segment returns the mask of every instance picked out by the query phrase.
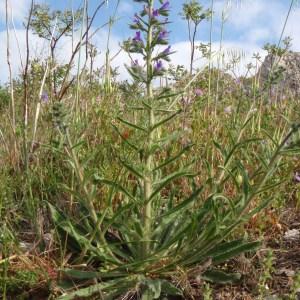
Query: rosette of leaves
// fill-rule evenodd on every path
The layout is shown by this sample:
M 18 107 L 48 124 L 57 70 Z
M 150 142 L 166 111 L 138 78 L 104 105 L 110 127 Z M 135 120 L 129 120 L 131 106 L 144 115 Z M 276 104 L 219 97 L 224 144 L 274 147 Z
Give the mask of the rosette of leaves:
M 242 139 L 244 130 L 249 123 L 250 119 L 241 124 L 239 132 L 228 133 L 231 138 L 228 145 L 223 146 L 215 142 L 215 146 L 220 153 L 220 174 L 215 178 L 210 176 L 200 184 L 194 178 L 199 175 L 194 169 L 194 161 L 201 158 L 190 158 L 187 154 L 193 146 L 189 144 L 179 150 L 175 146 L 181 133 L 175 131 L 169 132 L 168 128 L 182 111 L 169 109 L 173 96 L 169 91 L 154 91 L 151 83 L 155 77 L 158 60 L 154 51 L 157 30 L 161 30 L 161 18 L 166 16 L 169 8 L 169 1 L 160 1 L 160 7 L 155 9 L 153 0 L 139 1 L 145 5 L 138 17 L 144 37 L 138 34 L 136 36 L 144 56 L 145 66 L 139 66 L 141 75 L 132 67 L 128 67 L 130 74 L 145 85 L 146 93 L 137 106 L 128 108 L 135 112 L 135 118 L 130 119 L 131 114 L 125 111 L 113 122 L 113 126 L 122 141 L 122 148 L 118 156 L 121 170 L 114 180 L 103 177 L 100 173 L 92 174 L 84 168 L 86 162 L 80 162 L 76 151 L 78 147 L 73 145 L 67 131 L 68 152 L 70 164 L 74 169 L 78 182 L 78 190 L 69 190 L 76 198 L 78 205 L 75 213 L 63 212 L 49 204 L 50 210 L 58 231 L 66 240 L 75 263 L 85 267 L 64 268 L 62 271 L 66 278 L 72 279 L 69 286 L 64 285 L 64 294 L 57 299 L 85 299 L 96 295 L 101 299 L 129 299 L 136 297 L 147 300 L 180 297 L 184 299 L 190 298 L 187 287 L 193 282 L 209 281 L 227 283 L 240 279 L 240 274 L 230 274 L 220 270 L 216 266 L 244 252 L 256 250 L 260 243 L 231 238 L 232 231 L 264 208 L 272 198 L 258 198 L 262 194 L 280 184 L 271 178 L 279 165 L 281 152 L 285 147 L 286 142 L 299 127 L 294 127 L 285 140 L 274 146 L 275 151 L 264 151 L 265 156 L 260 158 L 258 165 L 250 174 L 239 158 L 240 153 L 248 152 L 249 144 L 261 142 L 256 139 Z M 104 186 L 109 187 L 108 199 L 99 199 L 97 190 Z M 190 184 L 190 194 L 178 192 L 182 179 Z M 234 186 L 235 191 L 230 198 L 225 192 L 225 187 L 229 184 Z M 255 198 L 257 205 L 249 208 Z M 208 174 L 212 167 L 207 161 Z M 166 54 L 162 59 L 167 60 L 170 54 Z M 132 132 L 125 135 L 124 130 Z

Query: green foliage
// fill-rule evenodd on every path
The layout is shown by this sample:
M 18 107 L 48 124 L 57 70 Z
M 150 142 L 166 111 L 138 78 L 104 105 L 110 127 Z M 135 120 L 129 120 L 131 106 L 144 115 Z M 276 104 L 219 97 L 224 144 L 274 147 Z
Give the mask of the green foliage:
M 169 61 L 170 48 L 161 49 L 155 47 L 168 44 L 167 29 L 168 1 L 160 1 L 156 11 L 152 0 L 135 1 L 149 6 L 142 9 L 131 26 L 136 36 L 125 43 L 125 49 L 143 58 L 140 62 L 133 60 L 128 69 L 135 82 L 115 83 L 111 89 L 113 70 L 106 68 L 109 86 L 101 86 L 102 72 L 83 69 L 77 85 L 73 83 L 74 78 L 64 84 L 70 88 L 58 102 L 52 86 L 62 87 L 70 71 L 69 66 L 61 65 L 53 58 L 49 63 L 51 72 L 47 75 L 44 89 L 50 96 L 50 103 L 40 103 L 38 96 L 47 61 L 34 60 L 30 62 L 28 77 L 29 111 L 29 128 L 31 129 L 35 105 L 42 104 L 34 149 L 29 154 L 28 170 L 25 175 L 21 163 L 11 150 L 15 138 L 7 134 L 11 125 L 5 114 L 3 120 L 4 135 L 0 137 L 4 142 L 0 149 L 7 167 L 0 174 L 0 216 L 6 220 L 0 226 L 0 250 L 4 258 L 1 262 L 2 273 L 1 282 L 3 295 L 10 291 L 32 288 L 39 279 L 33 272 L 13 272 L 8 258 L 15 253 L 18 235 L 14 228 L 23 227 L 34 236 L 40 249 L 44 249 L 44 234 L 56 230 L 55 247 L 49 249 L 61 273 L 56 288 L 60 288 L 61 296 L 57 299 L 112 299 L 136 297 L 141 299 L 192 298 L 191 283 L 204 283 L 204 299 L 212 299 L 212 283 L 228 284 L 237 283 L 242 279 L 241 274 L 227 268 L 226 262 L 246 252 L 250 255 L 260 247 L 260 241 L 247 240 L 253 235 L 243 226 L 276 199 L 281 199 L 283 206 L 288 198 L 282 191 L 296 193 L 297 187 L 290 179 L 292 173 L 299 169 L 292 157 L 299 152 L 299 139 L 297 135 L 299 116 L 295 110 L 299 105 L 298 101 L 266 105 L 265 96 L 258 87 L 257 78 L 234 78 L 218 69 L 208 68 L 191 79 L 183 66 L 170 66 L 167 74 L 162 62 Z M 70 12 L 50 11 L 47 6 L 36 5 L 31 25 L 36 34 L 48 40 L 57 21 L 54 43 L 62 36 L 71 34 L 72 26 L 76 30 L 81 10 L 76 12 L 74 25 Z M 184 5 L 184 19 L 196 26 L 211 15 L 196 0 Z M 16 112 L 18 123 L 16 139 L 18 148 L 23 106 L 23 82 L 15 81 Z M 260 294 L 266 294 L 265 288 L 272 274 L 272 256 L 268 256 L 264 262 L 260 283 Z M 153 88 L 153 79 L 164 75 L 173 82 Z M 0 99 L 4 95 L 4 109 L 10 102 L 6 89 L 0 89 Z M 74 92 L 78 93 L 80 115 L 74 112 Z M 209 45 L 201 45 L 202 54 L 208 59 L 211 55 Z M 97 54 L 93 45 L 87 45 L 93 60 Z M 209 104 L 208 90 L 218 101 Z M 270 83 L 280 80 L 275 71 Z M 192 94 L 197 89 L 201 90 L 201 95 Z M 269 51 L 274 53 L 277 49 L 270 47 Z
M 219 158 L 216 175 L 203 178 L 201 184 L 197 184 L 196 178 L 200 173 L 195 171 L 193 159 L 183 159 L 194 146 L 189 144 L 186 148 L 173 149 L 174 141 L 179 141 L 180 131 L 170 135 L 167 129 L 179 118 L 182 110 L 168 110 L 173 98 L 164 91 L 153 98 L 141 98 L 138 107 L 130 107 L 114 120 L 113 125 L 123 142 L 120 152 L 115 153 L 119 163 L 119 172 L 111 179 L 100 173 L 92 174 L 85 167 L 86 163 L 79 160 L 79 147 L 72 142 L 68 127 L 62 122 L 59 126 L 60 132 L 65 138 L 67 150 L 65 158 L 76 175 L 77 187 L 76 192 L 69 187 L 66 191 L 73 193 L 77 202 L 74 214 L 59 210 L 49 203 L 51 215 L 63 240 L 67 237 L 67 245 L 72 252 L 76 263 L 88 264 L 93 271 L 62 269 L 68 277 L 84 281 L 92 278 L 101 282 L 61 297 L 61 299 L 73 299 L 77 296 L 89 296 L 100 291 L 108 300 L 130 291 L 141 295 L 142 299 L 157 299 L 165 293 L 179 292 L 175 287 L 180 283 L 175 280 L 179 268 L 191 280 L 198 277 L 211 282 L 230 283 L 240 279 L 240 274 L 231 274 L 215 269 L 217 265 L 246 252 L 255 251 L 261 243 L 232 238 L 233 231 L 267 206 L 272 199 L 267 193 L 281 182 L 272 178 L 280 165 L 282 151 L 286 152 L 286 142 L 298 130 L 298 126 L 294 127 L 285 138 L 268 149 L 260 152 L 259 156 L 250 157 L 252 149 L 261 145 L 261 139 L 244 137 L 244 133 L 251 124 L 252 116 L 247 116 L 245 120 L 241 120 L 225 131 L 229 138 L 223 145 L 212 139 Z M 172 188 L 179 182 L 187 182 L 190 188 L 190 194 L 173 193 Z M 98 198 L 97 189 L 108 188 L 107 198 Z M 227 195 L 226 190 L 227 185 L 233 186 L 235 191 L 232 195 Z M 126 130 L 131 130 L 131 135 L 125 137 L 121 134 Z M 245 161 L 254 165 L 251 171 L 247 169 Z M 163 289 L 165 282 L 169 282 L 168 292 Z M 206 161 L 207 169 L 212 169 L 212 165 Z M 100 205 L 102 209 L 95 208 Z
M 40 37 L 46 39 L 50 41 L 52 34 L 54 26 L 56 27 L 53 38 L 57 41 L 64 35 L 70 35 L 72 32 L 72 30 L 76 31 L 79 20 L 82 13 L 82 9 L 76 10 L 73 15 L 72 10 L 66 10 L 62 11 L 58 10 L 51 11 L 49 5 L 43 4 L 35 4 L 33 11 L 33 16 L 30 24 L 36 34 Z
M 195 25 L 197 25 L 202 21 L 209 18 L 211 14 L 211 11 L 209 10 L 204 10 L 202 5 L 196 0 L 192 0 L 188 2 L 183 4 L 183 9 L 182 16 L 184 19 L 192 21 Z
M 10 96 L 8 90 L 6 88 L 0 87 L 0 111 L 1 111 L 8 107 L 10 99 Z
M 0 276 L 0 294 L 3 294 L 4 290 L 3 289 L 4 283 L 6 287 L 6 293 L 9 295 L 15 295 L 25 290 L 27 290 L 34 287 L 38 282 L 38 274 L 32 271 L 22 270 L 17 270 L 17 271 L 11 274 L 9 274 L 8 278 L 4 278 Z

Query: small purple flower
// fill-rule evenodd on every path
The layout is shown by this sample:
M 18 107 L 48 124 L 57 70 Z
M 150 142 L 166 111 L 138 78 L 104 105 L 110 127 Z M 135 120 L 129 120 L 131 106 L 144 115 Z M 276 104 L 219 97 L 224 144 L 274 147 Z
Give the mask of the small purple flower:
M 162 71 L 163 68 L 163 64 L 161 60 L 160 60 L 156 62 L 154 68 L 155 72 L 159 72 Z
M 46 103 L 49 101 L 49 97 L 47 93 L 47 92 L 44 91 L 41 96 L 41 100 Z
M 171 46 L 168 46 L 167 48 L 163 50 L 163 54 L 167 55 L 171 53 L 170 52 Z
M 158 17 L 159 15 L 159 10 L 157 9 L 153 9 L 152 16 L 154 17 Z
M 137 59 L 133 61 L 132 61 L 131 65 L 133 66 L 131 67 L 139 67 L 140 66 L 138 60 Z
M 170 4 L 170 2 L 169 1 L 165 1 L 162 5 L 160 9 L 161 10 L 167 10 L 169 8 Z
M 297 171 L 294 175 L 294 180 L 296 183 L 300 183 L 300 173 L 298 172 Z
M 134 17 L 133 22 L 137 24 L 140 22 L 140 21 L 137 14 L 135 14 Z
M 137 42 L 141 42 L 142 40 L 141 36 L 141 32 L 139 31 L 137 31 L 135 37 L 134 36 L 133 41 Z
M 158 40 L 163 40 L 167 38 L 168 36 L 168 32 L 164 29 L 160 31 L 158 36 Z
M 196 88 L 195 91 L 194 90 L 196 96 L 202 96 L 204 93 L 202 89 L 198 88 Z

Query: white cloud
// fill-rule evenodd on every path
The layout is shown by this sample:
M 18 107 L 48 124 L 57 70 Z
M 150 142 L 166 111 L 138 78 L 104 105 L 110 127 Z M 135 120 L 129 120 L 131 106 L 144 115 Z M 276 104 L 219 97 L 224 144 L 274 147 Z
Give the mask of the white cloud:
M 234 59 L 239 58 L 240 61 L 234 66 L 234 71 L 237 76 L 245 75 L 247 69 L 246 67 L 249 62 L 254 62 L 253 55 L 254 53 L 258 53 L 264 58 L 267 53 L 255 44 L 251 43 L 246 44 L 233 41 L 225 41 L 222 46 L 221 55 L 217 54 L 219 51 L 219 43 L 212 43 L 212 50 L 215 54 L 213 58 L 213 63 L 216 67 L 218 63 L 218 57 L 220 57 L 220 66 L 224 68 L 229 63 Z M 190 54 L 190 45 L 188 41 L 185 41 L 174 44 L 172 48 L 176 53 L 172 55 L 172 63 L 183 65 L 187 68 L 189 68 Z M 200 68 L 207 64 L 207 60 L 202 58 L 201 57 L 199 51 L 195 59 L 194 68 Z M 197 41 L 195 44 L 206 43 L 208 42 L 202 41 Z
M 21 58 L 24 64 L 25 57 L 26 41 L 25 37 L 26 31 L 22 29 L 16 30 L 16 36 L 14 31 L 10 30 L 10 58 L 12 65 L 13 77 L 20 75 L 22 71 L 21 64 Z M 30 59 L 37 58 L 43 59 L 46 58 L 49 52 L 49 42 L 40 38 L 29 31 Z M 0 83 L 4 83 L 8 81 L 7 49 L 7 43 L 6 30 L 0 32 L 0 40 L 2 41 L 0 44 Z M 95 63 L 95 67 L 102 67 L 105 62 L 105 57 L 107 38 L 107 30 L 99 30 L 95 36 L 94 36 L 92 41 L 97 48 L 99 54 L 96 58 Z M 68 63 L 72 53 L 72 41 L 71 37 L 66 37 L 61 40 L 57 46 L 57 60 L 62 63 Z M 125 79 L 129 78 L 124 63 L 130 63 L 130 59 L 126 53 L 122 51 L 112 62 L 112 67 L 119 67 L 120 79 Z M 121 38 L 111 35 L 110 38 L 110 54 L 112 58 L 120 49 Z M 85 49 L 82 48 L 81 56 L 82 54 L 81 64 L 83 64 L 85 57 Z M 78 55 L 74 58 L 74 69 L 77 69 Z M 79 40 L 79 33 L 77 33 L 74 38 L 74 46 Z
M 232 5 L 227 11 L 229 18 L 225 24 L 225 39 L 223 46 L 223 51 L 226 63 L 235 55 L 242 53 L 240 66 L 236 73 L 243 74 L 246 70 L 245 65 L 251 61 L 254 52 L 259 52 L 263 58 L 266 53 L 261 48 L 266 41 L 275 42 L 279 39 L 286 15 L 288 7 L 279 0 L 272 0 L 271 4 L 269 0 L 242 0 L 238 6 L 237 1 L 231 0 Z M 300 51 L 300 39 L 299 30 L 300 8 L 298 7 L 293 10 L 288 22 L 285 35 L 290 35 L 293 39 L 293 50 Z M 177 52 L 171 56 L 173 64 L 184 64 L 188 69 L 190 50 L 188 41 L 181 41 L 174 44 L 172 47 Z M 98 48 L 98 55 L 95 62 L 95 67 L 102 67 L 105 61 L 105 56 L 107 36 L 107 30 L 101 30 L 93 37 L 93 41 Z M 4 29 L 0 34 L 0 65 L 3 66 L 0 70 L 0 82 L 5 82 L 8 76 L 6 57 L 6 33 Z M 31 53 L 32 57 L 45 57 L 48 45 L 30 32 Z M 112 67 L 119 67 L 120 79 L 128 79 L 129 77 L 124 64 L 130 62 L 128 55 L 122 51 L 112 62 Z M 30 0 L 10 0 L 14 8 L 14 18 L 20 20 L 27 14 Z M 17 44 L 13 32 L 11 32 L 11 51 L 13 66 L 13 70 L 15 77 L 20 71 L 20 62 Z M 67 61 L 71 52 L 72 47 L 70 38 L 65 38 L 59 46 L 59 60 L 63 62 Z M 119 43 L 122 43 L 122 31 L 110 36 L 110 52 L 111 56 L 118 52 L 120 48 Z M 132 5 L 125 1 L 120 3 L 119 14 L 132 14 L 133 10 Z M 25 45 L 25 31 L 17 28 L 17 34 L 20 46 L 23 56 Z M 219 17 L 224 7 L 224 3 L 230 2 L 230 0 L 217 0 L 215 8 Z M 0 0 L 0 18 L 5 20 L 5 0 Z M 198 59 L 195 63 L 196 68 L 202 65 L 206 62 L 202 59 Z M 217 42 L 212 44 L 215 51 L 220 47 Z M 226 36 L 227 32 L 231 33 L 229 37 Z M 201 42 L 197 40 L 197 45 Z
M 24 20 L 24 19 L 28 13 L 30 5 L 30 0 L 8 0 L 8 8 L 9 18 L 13 17 L 14 21 L 14 22 L 18 23 Z M 4 24 L 6 19 L 6 0 L 0 0 L 0 23 Z
M 14 31 L 12 30 L 9 31 L 10 39 L 10 61 L 11 61 L 13 77 L 14 77 L 22 73 L 21 63 L 21 59 L 24 63 L 25 57 L 26 42 L 25 35 L 25 30 L 22 29 Z M 0 40 L 2 41 L 0 45 L 0 62 L 1 66 L 0 71 L 0 83 L 5 83 L 8 79 L 7 51 L 7 36 L 6 31 L 0 31 Z M 30 54 L 31 58 L 36 57 L 43 57 L 45 54 L 45 46 L 44 42 L 31 32 L 29 34 Z
M 300 53 L 300 35 L 299 28 L 300 12 L 300 8 L 298 7 L 292 11 L 292 12 L 287 24 L 287 25 L 284 37 L 285 36 L 290 36 L 292 39 L 292 49 L 295 51 L 299 51 Z M 278 35 L 282 34 L 281 33 L 280 29 L 279 31 L 278 29 Z

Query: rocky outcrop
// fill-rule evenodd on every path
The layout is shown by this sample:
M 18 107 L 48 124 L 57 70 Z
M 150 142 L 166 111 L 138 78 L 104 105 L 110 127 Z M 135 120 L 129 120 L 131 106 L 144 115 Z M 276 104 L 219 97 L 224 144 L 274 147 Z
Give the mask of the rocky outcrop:
M 289 51 L 281 56 L 267 55 L 260 69 L 260 74 L 261 82 L 265 84 L 269 82 L 268 89 L 274 94 L 281 98 L 282 97 L 290 95 L 291 96 L 300 96 L 300 52 L 295 52 Z

